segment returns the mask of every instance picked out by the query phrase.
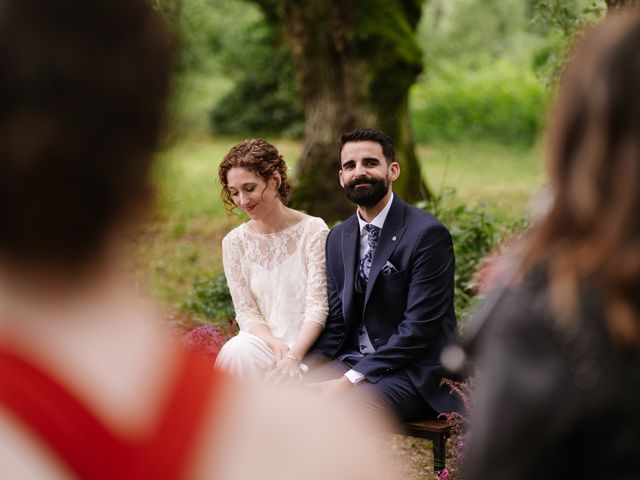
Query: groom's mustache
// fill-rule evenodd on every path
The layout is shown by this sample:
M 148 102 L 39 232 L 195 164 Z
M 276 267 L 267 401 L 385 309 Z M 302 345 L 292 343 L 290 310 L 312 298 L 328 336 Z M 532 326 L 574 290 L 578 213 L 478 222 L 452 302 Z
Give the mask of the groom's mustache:
M 365 185 L 374 185 L 377 183 L 377 179 L 358 178 L 357 178 L 348 183 L 346 187 L 351 188 L 358 186 L 359 185 L 367 184 Z

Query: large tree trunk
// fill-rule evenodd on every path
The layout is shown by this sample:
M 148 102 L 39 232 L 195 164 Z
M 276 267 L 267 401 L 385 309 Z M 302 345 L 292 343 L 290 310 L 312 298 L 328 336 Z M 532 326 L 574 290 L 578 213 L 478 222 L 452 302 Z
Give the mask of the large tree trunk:
M 282 23 L 295 65 L 305 112 L 305 141 L 297 172 L 297 184 L 294 192 L 293 205 L 331 221 L 345 219 L 355 209 L 348 202 L 338 182 L 339 158 L 339 136 L 345 131 L 362 126 L 379 128 L 389 134 L 396 143 L 397 157 L 402 169 L 401 177 L 394 185 L 394 190 L 411 202 L 429 195 L 415 153 L 408 111 L 408 92 L 422 68 L 422 55 L 415 38 L 415 29 L 421 13 L 421 0 L 282 0 Z

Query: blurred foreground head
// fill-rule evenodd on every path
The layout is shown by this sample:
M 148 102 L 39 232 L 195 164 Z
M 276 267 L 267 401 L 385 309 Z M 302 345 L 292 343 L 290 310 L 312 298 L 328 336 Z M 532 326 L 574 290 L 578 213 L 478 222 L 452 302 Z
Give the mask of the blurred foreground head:
M 640 16 L 636 13 L 612 15 L 589 30 L 573 51 L 562 80 L 548 130 L 548 163 L 552 194 L 552 202 L 548 213 L 535 230 L 525 262 L 528 266 L 544 262 L 549 268 L 555 309 L 561 314 L 570 314 L 574 307 L 577 287 L 583 282 L 590 282 L 603 293 L 609 326 L 616 337 L 624 343 L 640 345 L 640 315 L 638 302 L 640 273 Z
M 158 15 L 146 0 L 0 0 L 0 168 L 0 262 L 16 267 L 46 267 L 58 270 L 81 269 L 99 256 L 106 242 L 119 226 L 143 211 L 151 196 L 150 171 L 151 157 L 160 137 L 171 67 L 168 37 Z

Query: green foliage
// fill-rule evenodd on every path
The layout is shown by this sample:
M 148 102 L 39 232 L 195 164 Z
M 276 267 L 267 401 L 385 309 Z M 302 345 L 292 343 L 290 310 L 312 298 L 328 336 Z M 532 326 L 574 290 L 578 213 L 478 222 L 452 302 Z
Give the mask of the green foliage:
M 278 135 L 291 138 L 300 138 L 304 130 L 304 115 L 297 96 L 297 86 L 294 81 L 290 56 L 285 47 L 281 46 L 256 58 L 256 64 L 236 83 L 235 88 L 218 103 L 209 115 L 212 133 L 257 136 Z
M 544 35 L 530 27 L 530 10 L 522 0 L 432 0 L 426 7 L 419 29 L 420 44 L 424 47 L 426 72 L 411 94 L 412 122 L 417 141 L 432 142 L 438 140 L 483 140 L 514 143 L 530 144 L 537 138 L 544 117 L 548 94 L 536 75 L 532 61 L 533 56 L 545 43 Z
M 234 33 L 238 28 L 252 21 L 257 15 L 255 9 L 250 8 L 243 2 L 235 0 L 222 2 L 211 0 L 154 0 L 155 5 L 163 14 L 170 28 L 177 37 L 179 49 L 178 67 L 181 72 L 205 71 L 209 72 L 211 68 L 216 69 L 230 43 L 235 42 Z M 233 18 L 233 22 L 229 22 L 229 18 Z
M 420 17 L 423 0 L 414 0 L 401 2 L 385 0 L 361 0 L 357 6 L 360 11 L 367 13 L 359 15 L 355 33 L 358 37 L 357 47 L 362 55 L 370 55 L 374 51 L 380 58 L 383 63 L 391 57 L 396 57 L 406 64 L 421 66 L 422 60 L 422 51 L 415 35 L 415 24 Z M 387 49 L 391 55 L 379 54 Z
M 442 67 L 436 76 L 415 86 L 411 94 L 413 127 L 417 141 L 450 140 L 484 140 L 491 139 L 504 142 L 532 143 L 537 137 L 545 114 L 546 92 L 531 69 L 524 69 L 504 59 L 493 61 L 488 58 L 474 68 L 453 64 Z
M 237 0 L 153 0 L 156 5 L 163 13 L 176 37 L 178 47 L 176 93 L 173 103 L 172 133 L 195 135 L 212 132 L 217 134 L 260 135 L 275 134 L 298 138 L 303 130 L 303 117 L 289 53 L 280 43 L 280 38 L 264 17 L 263 10 L 252 2 Z
M 514 63 L 526 64 L 532 51 L 543 40 L 538 32 L 532 31 L 529 25 L 531 13 L 524 0 L 431 0 L 426 6 L 419 29 L 420 44 L 424 47 L 427 70 L 437 68 L 442 63 L 452 62 L 459 64 L 472 65 L 477 57 L 488 56 L 495 59 L 505 58 Z
M 587 27 L 602 17 L 606 12 L 607 6 L 605 1 L 601 0 L 533 0 L 534 10 L 533 24 L 537 29 L 545 34 L 546 43 L 537 53 L 534 59 L 534 64 L 542 79 L 549 88 L 554 88 L 558 81 L 572 45 Z
M 276 30 L 259 15 L 251 21 L 241 25 L 234 35 L 236 42 L 226 44 L 223 59 L 226 71 L 236 79 L 234 88 L 220 100 L 210 113 L 210 125 L 212 133 L 256 136 L 277 135 L 295 138 L 301 137 L 304 129 L 304 114 L 301 106 L 290 53 L 287 47 L 282 44 Z
M 603 0 L 533 0 L 534 8 L 534 22 L 543 30 L 559 30 L 566 38 L 570 38 L 587 25 L 601 18 L 607 12 L 607 3 Z
M 482 204 L 475 207 L 469 207 L 462 204 L 451 207 L 446 205 L 441 199 L 431 202 L 424 202 L 417 204 L 418 207 L 430 212 L 449 228 L 452 236 L 456 261 L 455 278 L 455 306 L 458 320 L 461 324 L 465 323 L 474 305 L 475 292 L 474 277 L 481 260 L 498 247 L 505 239 L 514 235 L 523 230 L 528 222 L 524 218 L 512 223 L 501 222 L 488 212 Z
M 226 278 L 223 272 L 208 276 L 196 278 L 193 282 L 191 295 L 181 305 L 182 309 L 196 313 L 215 323 L 228 323 L 235 318 L 235 314 L 231 297 L 227 285 Z

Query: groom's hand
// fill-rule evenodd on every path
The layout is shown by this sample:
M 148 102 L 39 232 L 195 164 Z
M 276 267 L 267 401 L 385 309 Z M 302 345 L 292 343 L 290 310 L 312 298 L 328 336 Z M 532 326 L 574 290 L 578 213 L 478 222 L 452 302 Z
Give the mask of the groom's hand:
M 353 384 L 344 376 L 341 376 L 338 378 L 326 381 L 314 383 L 309 383 L 308 386 L 313 389 L 319 391 L 322 396 L 332 398 L 336 397 L 350 389 L 354 388 Z

